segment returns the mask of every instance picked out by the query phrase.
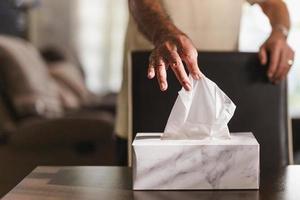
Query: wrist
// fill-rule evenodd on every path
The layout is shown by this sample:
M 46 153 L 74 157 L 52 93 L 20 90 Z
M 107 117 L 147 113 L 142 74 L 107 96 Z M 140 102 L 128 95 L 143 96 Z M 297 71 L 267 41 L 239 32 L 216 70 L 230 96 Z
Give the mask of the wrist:
M 288 38 L 289 30 L 286 26 L 280 24 L 275 26 L 274 26 L 271 33 L 271 36 L 274 35 L 278 37 L 281 37 L 286 40 Z

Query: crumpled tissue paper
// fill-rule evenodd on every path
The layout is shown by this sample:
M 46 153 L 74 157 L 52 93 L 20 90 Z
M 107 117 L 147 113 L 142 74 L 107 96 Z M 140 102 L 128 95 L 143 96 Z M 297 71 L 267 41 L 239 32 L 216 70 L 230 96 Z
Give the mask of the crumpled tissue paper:
M 230 139 L 230 133 L 227 125 L 234 113 L 236 106 L 226 94 L 212 81 L 205 77 L 204 77 L 199 80 L 195 80 L 189 77 L 192 84 L 192 91 L 187 91 L 183 88 L 179 91 L 177 99 L 173 107 L 161 139 L 176 139 L 183 140 L 187 139 L 191 140 L 204 139 L 208 137 L 213 138 L 226 139 Z

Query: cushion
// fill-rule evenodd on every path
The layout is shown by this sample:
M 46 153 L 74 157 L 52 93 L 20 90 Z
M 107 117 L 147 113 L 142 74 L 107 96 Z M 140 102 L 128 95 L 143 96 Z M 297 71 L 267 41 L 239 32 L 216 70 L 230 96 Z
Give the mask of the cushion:
M 36 48 L 24 40 L 17 38 L 5 36 L 0 36 L 0 81 L 4 88 L 5 93 L 12 104 L 18 117 L 32 116 L 32 115 L 44 117 L 54 117 L 61 116 L 63 112 L 63 107 L 60 100 L 59 93 L 57 85 L 48 73 L 47 67 Z
M 60 86 L 59 88 L 65 92 L 61 92 L 61 98 L 65 104 L 64 105 L 65 108 L 69 108 L 73 106 L 69 103 L 72 103 L 76 108 L 75 103 L 75 98 L 77 98 L 78 102 L 78 107 L 88 104 L 91 98 L 91 94 L 87 88 L 84 81 L 81 71 L 72 63 L 68 61 L 60 61 L 58 62 L 48 63 L 49 72 L 50 74 L 56 81 Z

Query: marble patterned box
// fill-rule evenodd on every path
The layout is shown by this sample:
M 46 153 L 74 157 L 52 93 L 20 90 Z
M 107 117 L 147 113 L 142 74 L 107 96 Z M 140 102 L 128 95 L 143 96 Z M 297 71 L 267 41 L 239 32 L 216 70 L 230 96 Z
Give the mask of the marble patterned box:
M 259 189 L 259 145 L 253 134 L 249 132 L 244 133 L 231 133 L 231 139 L 214 139 L 208 138 L 201 140 L 164 140 L 160 139 L 161 133 L 138 133 L 135 138 L 132 145 L 133 149 L 133 190 L 185 190 L 230 189 Z

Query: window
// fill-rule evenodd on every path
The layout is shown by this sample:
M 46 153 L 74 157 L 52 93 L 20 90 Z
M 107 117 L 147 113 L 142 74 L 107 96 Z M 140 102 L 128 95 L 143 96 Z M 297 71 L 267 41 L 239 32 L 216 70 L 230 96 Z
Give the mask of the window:
M 123 49 L 124 39 L 127 23 L 127 0 L 77 0 L 76 28 L 77 37 L 75 40 L 80 58 L 87 76 L 87 82 L 89 89 L 97 93 L 103 93 L 107 91 L 117 91 L 120 87 L 122 76 Z

